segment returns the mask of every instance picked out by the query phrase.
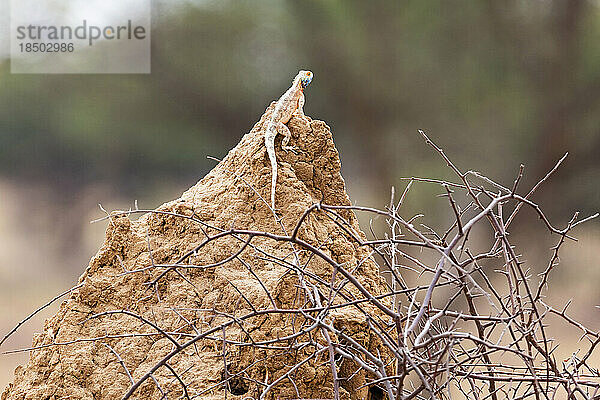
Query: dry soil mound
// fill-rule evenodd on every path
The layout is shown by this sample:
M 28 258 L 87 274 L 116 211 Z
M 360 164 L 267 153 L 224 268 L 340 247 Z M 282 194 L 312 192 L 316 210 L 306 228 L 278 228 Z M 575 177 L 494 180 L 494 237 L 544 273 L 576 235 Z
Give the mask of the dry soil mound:
M 242 249 L 246 236 L 227 235 L 204 246 L 181 263 L 202 266 L 198 268 L 182 268 L 163 275 L 155 285 L 147 285 L 167 270 L 160 265 L 172 264 L 212 235 L 234 228 L 271 232 L 277 235 L 289 235 L 306 209 L 319 201 L 334 205 L 350 205 L 340 173 L 340 162 L 329 127 L 322 121 L 311 120 L 309 124 L 294 117 L 289 124 L 295 145 L 302 151 L 297 154 L 282 152 L 277 139 L 279 169 L 277 203 L 283 217 L 280 225 L 269 209 L 271 168 L 263 143 L 264 128 L 272 109 L 272 104 L 261 119 L 211 172 L 179 198 L 141 216 L 113 213 L 107 228 L 105 241 L 79 280 L 83 285 L 65 300 L 56 315 L 46 321 L 43 332 L 35 336 L 29 364 L 16 368 L 14 382 L 2 393 L 1 400 L 32 399 L 118 399 L 169 352 L 197 335 L 258 310 L 309 306 L 299 280 L 297 265 L 305 266 L 305 279 L 317 285 L 326 285 L 331 281 L 332 267 L 320 258 L 289 244 L 259 236 Z M 171 368 L 161 367 L 132 396 L 137 399 L 160 399 L 164 391 L 168 399 L 182 398 L 183 390 L 173 371 L 185 382 L 190 397 L 204 399 L 231 398 L 256 398 L 272 382 L 315 351 L 315 343 L 324 343 L 319 331 L 293 337 L 311 322 L 294 314 L 265 314 L 230 324 L 205 337 L 168 361 Z M 368 258 L 366 250 L 353 243 L 341 224 L 360 233 L 355 217 L 351 212 L 342 213 L 344 221 L 336 223 L 318 210 L 307 218 L 299 232 L 299 236 L 354 272 L 359 281 L 376 295 L 384 290 L 376 264 Z M 272 388 L 267 398 L 330 398 L 332 391 L 331 368 L 326 364 L 329 357 L 326 351 L 296 368 L 291 375 Z M 366 348 L 374 349 L 378 342 L 369 336 L 364 314 L 353 307 L 330 311 L 326 319 Z M 337 358 L 342 398 L 362 399 L 368 396 L 363 373 L 354 374 L 355 364 Z M 273 346 L 254 347 L 243 344 L 280 338 L 289 335 L 288 348 L 275 341 Z M 353 296 L 353 289 L 347 284 L 346 295 Z M 221 384 L 224 378 L 231 378 L 228 385 Z M 341 339 L 332 335 L 335 344 Z

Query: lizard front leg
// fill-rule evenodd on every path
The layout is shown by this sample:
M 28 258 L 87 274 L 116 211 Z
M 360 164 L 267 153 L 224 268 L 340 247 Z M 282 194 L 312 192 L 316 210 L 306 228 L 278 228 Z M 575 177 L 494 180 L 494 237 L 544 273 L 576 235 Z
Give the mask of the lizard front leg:
M 279 122 L 276 126 L 277 132 L 283 136 L 282 143 L 282 149 L 286 151 L 291 151 L 295 153 L 297 153 L 297 148 L 294 146 L 290 146 L 288 145 L 291 138 L 291 133 L 289 129 L 286 125 L 281 122 Z
M 305 98 L 303 93 L 301 93 L 299 98 L 298 101 L 298 105 L 296 110 L 294 113 L 294 115 L 301 119 L 308 124 L 311 122 L 308 119 L 305 115 L 303 109 L 303 107 L 305 103 Z

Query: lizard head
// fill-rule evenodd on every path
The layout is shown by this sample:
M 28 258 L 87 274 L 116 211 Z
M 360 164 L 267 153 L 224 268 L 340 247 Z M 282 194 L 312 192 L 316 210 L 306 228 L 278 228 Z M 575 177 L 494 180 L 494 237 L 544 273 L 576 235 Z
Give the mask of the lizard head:
M 311 82 L 313 77 L 313 73 L 311 71 L 305 70 L 300 70 L 297 76 L 303 89 L 307 87 L 310 82 Z

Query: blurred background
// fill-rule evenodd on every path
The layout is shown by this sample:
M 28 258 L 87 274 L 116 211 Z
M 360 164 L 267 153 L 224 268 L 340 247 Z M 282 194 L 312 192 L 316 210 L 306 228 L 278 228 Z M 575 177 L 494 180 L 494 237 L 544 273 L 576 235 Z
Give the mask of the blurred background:
M 419 136 L 416 129 L 424 129 L 463 170 L 477 170 L 510 187 L 522 162 L 526 166 L 520 192 L 526 192 L 568 150 L 569 156 L 561 169 L 535 196 L 556 226 L 564 226 L 576 209 L 585 216 L 600 209 L 600 0 L 531 1 L 274 1 L 154 1 L 151 75 L 11 75 L 8 57 L 8 0 L 0 0 L 0 121 L 0 337 L 38 306 L 73 285 L 101 244 L 106 224 L 88 222 L 103 215 L 96 204 L 101 203 L 107 209 L 128 209 L 137 200 L 140 208 L 151 208 L 179 196 L 215 165 L 206 155 L 222 158 L 256 122 L 270 102 L 281 95 L 300 68 L 311 69 L 316 76 L 306 92 L 305 114 L 326 121 L 333 131 L 350 197 L 357 204 L 383 208 L 389 201 L 390 187 L 405 188 L 401 177 L 423 176 L 456 180 L 439 157 Z M 574 296 L 573 314 L 594 329 L 600 328 L 600 314 L 594 306 L 600 303 L 600 223 L 595 221 L 577 229 L 578 242 L 564 249 L 561 267 L 553 274 L 554 306 Z M 403 213 L 423 212 L 428 225 L 445 226 L 451 210 L 437 187 L 421 184 L 413 188 Z M 526 258 L 533 273 L 544 270 L 553 238 L 548 236 L 527 244 Z M 0 350 L 30 346 L 32 332 L 41 331 L 42 321 L 57 309 L 51 307 Z M 0 389 L 7 384 L 16 365 L 27 360 L 27 354 L 0 356 Z M 526 238 L 530 229 L 545 232 L 531 212 L 515 221 L 515 234 Z

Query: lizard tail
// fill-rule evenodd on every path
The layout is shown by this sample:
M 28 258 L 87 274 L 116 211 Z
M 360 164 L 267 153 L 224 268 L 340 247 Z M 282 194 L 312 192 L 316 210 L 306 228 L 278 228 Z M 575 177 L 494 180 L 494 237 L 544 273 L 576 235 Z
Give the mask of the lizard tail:
M 277 177 L 277 166 L 276 161 L 272 160 L 272 178 L 271 197 L 271 201 L 273 210 L 275 210 L 275 192 Z
M 270 160 L 272 172 L 271 195 L 271 205 L 274 211 L 275 209 L 275 191 L 277 179 L 277 164 L 274 144 L 275 140 L 276 132 L 272 132 L 275 130 L 273 126 L 270 126 L 267 130 L 265 140 L 266 147 L 268 155 Z

